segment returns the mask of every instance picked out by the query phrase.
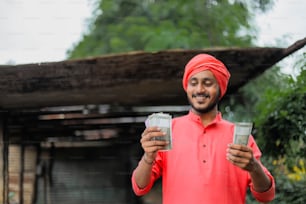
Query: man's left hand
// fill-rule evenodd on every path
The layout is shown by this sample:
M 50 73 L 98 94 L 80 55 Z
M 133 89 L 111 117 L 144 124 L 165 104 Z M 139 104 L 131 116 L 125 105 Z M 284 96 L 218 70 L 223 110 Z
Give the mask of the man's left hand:
M 257 164 L 257 160 L 254 158 L 252 149 L 250 147 L 243 145 L 233 144 L 229 144 L 227 150 L 227 152 L 226 156 L 228 161 L 229 161 L 236 166 L 240 167 L 242 169 L 250 172 L 255 171 Z

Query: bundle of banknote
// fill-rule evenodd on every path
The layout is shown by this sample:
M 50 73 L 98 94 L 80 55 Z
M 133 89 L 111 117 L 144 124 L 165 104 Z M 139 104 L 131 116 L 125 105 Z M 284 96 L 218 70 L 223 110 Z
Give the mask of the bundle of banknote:
M 239 123 L 235 123 L 234 133 L 233 142 L 235 144 L 247 145 L 248 143 L 249 137 L 252 131 L 253 124 L 249 122 L 237 122 Z
M 161 131 L 166 133 L 166 135 L 165 136 L 155 137 L 152 139 L 157 140 L 164 140 L 169 141 L 169 144 L 162 150 L 168 150 L 172 149 L 172 133 L 171 128 L 172 120 L 172 116 L 168 114 L 160 112 L 161 113 L 154 113 L 148 116 L 147 120 L 146 121 L 146 126 L 149 127 L 157 127 L 161 128 Z

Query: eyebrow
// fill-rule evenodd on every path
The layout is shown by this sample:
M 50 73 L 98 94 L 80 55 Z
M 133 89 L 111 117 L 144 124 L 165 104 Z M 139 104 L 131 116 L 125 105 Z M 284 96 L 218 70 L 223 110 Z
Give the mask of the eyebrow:
M 198 78 L 196 77 L 192 77 L 188 80 L 190 81 L 195 80 L 208 81 L 206 80 L 215 81 L 215 79 L 211 77 Z

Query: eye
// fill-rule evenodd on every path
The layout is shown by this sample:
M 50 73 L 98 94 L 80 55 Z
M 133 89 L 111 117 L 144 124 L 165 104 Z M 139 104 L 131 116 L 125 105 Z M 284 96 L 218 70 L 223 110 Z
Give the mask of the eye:
M 205 80 L 204 83 L 205 86 L 212 86 L 213 84 L 214 83 L 210 80 Z
M 195 80 L 190 80 L 189 83 L 190 86 L 196 86 L 197 85 L 197 81 Z

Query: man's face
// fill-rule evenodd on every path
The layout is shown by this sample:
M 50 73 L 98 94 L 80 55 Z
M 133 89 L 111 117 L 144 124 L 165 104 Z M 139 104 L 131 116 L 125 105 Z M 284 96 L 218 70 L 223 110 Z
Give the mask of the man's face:
M 213 110 L 217 105 L 219 101 L 220 93 L 219 87 L 217 82 L 214 76 L 211 71 L 207 70 L 204 70 L 190 77 L 188 81 L 187 90 L 187 96 L 190 104 L 195 112 L 199 114 L 207 113 Z

